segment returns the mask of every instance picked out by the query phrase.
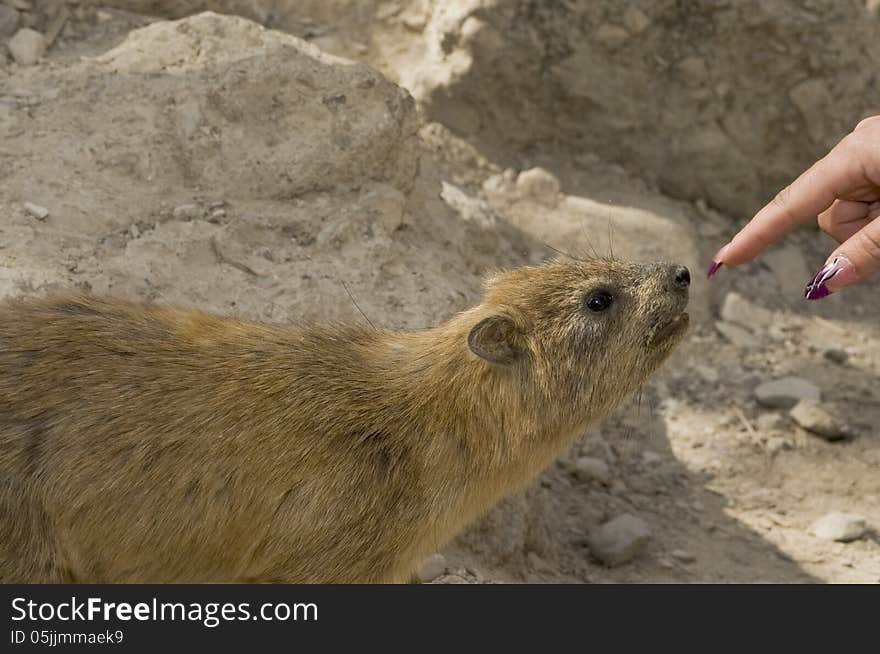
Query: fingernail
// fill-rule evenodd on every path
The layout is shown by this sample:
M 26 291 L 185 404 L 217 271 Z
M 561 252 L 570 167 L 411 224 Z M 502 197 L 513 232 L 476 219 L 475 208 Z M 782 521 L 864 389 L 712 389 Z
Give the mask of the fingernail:
M 707 269 L 706 274 L 707 278 L 711 278 L 718 270 L 723 264 L 723 262 L 719 262 L 715 260 L 712 260 Z
M 806 286 L 804 294 L 805 299 L 816 300 L 826 297 L 846 283 L 847 278 L 853 275 L 854 269 L 850 261 L 845 256 L 835 256 L 818 271 Z

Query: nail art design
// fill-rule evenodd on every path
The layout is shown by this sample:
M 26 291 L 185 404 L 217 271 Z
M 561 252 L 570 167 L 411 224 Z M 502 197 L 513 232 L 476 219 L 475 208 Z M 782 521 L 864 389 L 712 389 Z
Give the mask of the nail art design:
M 812 300 L 817 300 L 826 297 L 831 294 L 832 290 L 827 287 L 826 283 L 844 270 L 849 264 L 848 260 L 843 257 L 839 256 L 824 265 L 810 281 L 806 286 L 804 295 L 805 299 Z
M 706 274 L 707 278 L 711 278 L 718 270 L 724 263 L 713 260 L 708 267 Z

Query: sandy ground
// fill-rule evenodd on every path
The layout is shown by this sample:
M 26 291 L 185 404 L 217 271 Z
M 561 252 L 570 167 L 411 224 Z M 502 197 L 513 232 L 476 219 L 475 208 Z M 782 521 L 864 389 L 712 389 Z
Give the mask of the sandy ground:
M 800 299 L 803 285 L 833 246 L 813 228 L 796 233 L 758 262 L 719 274 L 709 284 L 700 273 L 706 261 L 743 218 L 703 201 L 669 197 L 654 181 L 591 151 L 578 154 L 551 141 L 498 155 L 454 126 L 431 121 L 407 96 L 373 72 L 308 51 L 285 62 L 304 89 L 285 106 L 317 93 L 326 113 L 310 115 L 306 137 L 268 144 L 280 175 L 271 181 L 249 180 L 246 167 L 224 172 L 229 150 L 212 150 L 209 139 L 252 133 L 260 112 L 222 102 L 223 91 L 271 107 L 272 92 L 293 83 L 244 56 L 224 68 L 210 43 L 255 45 L 247 26 L 210 23 L 213 42 L 195 27 L 162 33 L 169 43 L 197 32 L 196 47 L 182 46 L 177 63 L 125 40 L 130 31 L 156 19 L 72 2 L 65 26 L 39 63 L 0 65 L 0 294 L 7 296 L 73 287 L 269 320 L 362 320 L 342 282 L 373 321 L 396 328 L 430 325 L 474 303 L 485 272 L 555 256 L 554 248 L 579 256 L 600 255 L 681 261 L 694 271 L 691 334 L 661 371 L 607 421 L 583 437 L 523 495 L 510 499 L 446 548 L 427 578 L 440 582 L 880 582 L 880 307 L 877 281 L 812 304 Z M 755 388 L 790 375 L 817 386 L 822 407 L 848 430 L 849 437 L 831 442 L 799 426 L 785 409 L 760 405 Z M 600 526 L 624 513 L 642 520 L 650 537 L 623 564 L 609 568 L 598 561 L 589 543 Z M 868 526 L 861 537 L 846 543 L 818 538 L 810 528 L 816 519 L 835 511 L 861 515 Z M 45 32 L 54 14 L 36 2 L 20 19 Z M 585 456 L 606 466 L 600 475 L 578 474 L 576 461 Z M 264 60 L 291 55 L 271 37 Z M 248 67 L 250 86 L 235 87 L 235 67 Z M 250 156 L 246 137 L 236 155 Z M 116 57 L 99 57 L 123 43 Z M 26 203 L 47 209 L 45 218 Z M 382 142 L 382 157 L 369 157 Z

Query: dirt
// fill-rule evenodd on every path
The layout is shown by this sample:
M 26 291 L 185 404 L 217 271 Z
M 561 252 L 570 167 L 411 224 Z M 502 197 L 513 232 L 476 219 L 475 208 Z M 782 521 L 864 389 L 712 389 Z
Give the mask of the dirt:
M 880 308 L 876 280 L 811 304 L 800 299 L 803 285 L 833 246 L 813 227 L 799 231 L 754 264 L 721 272 L 709 283 L 699 274 L 710 256 L 753 209 L 879 104 L 869 71 L 877 68 L 867 44 L 880 27 L 864 2 L 802 2 L 776 10 L 767 3 L 700 1 L 685 21 L 674 3 L 629 2 L 627 12 L 610 2 L 561 4 L 552 12 L 530 2 L 136 2 L 33 2 L 18 25 L 47 33 L 62 6 L 69 11 L 59 35 L 36 66 L 0 62 L 0 297 L 72 287 L 268 320 L 366 320 L 389 327 L 412 328 L 434 324 L 477 300 L 484 275 L 493 270 L 563 255 L 677 260 L 693 270 L 691 333 L 668 363 L 609 419 L 582 438 L 524 493 L 507 500 L 445 549 L 426 579 L 442 583 L 507 582 L 880 582 Z M 797 426 L 785 409 L 760 406 L 754 388 L 791 375 L 818 386 L 821 405 L 854 434 L 832 443 Z M 591 554 L 590 535 L 623 513 L 645 522 L 651 538 L 630 560 L 609 569 Z M 814 520 L 834 511 L 863 515 L 869 529 L 848 543 L 821 540 L 810 531 Z M 601 460 L 609 472 L 602 480 L 574 473 L 581 456 Z M 240 19 L 202 14 L 174 24 L 160 20 L 206 9 L 242 14 L 278 31 Z M 844 102 L 828 106 L 816 84 L 829 81 Z M 739 308 L 721 313 L 730 292 L 739 294 Z

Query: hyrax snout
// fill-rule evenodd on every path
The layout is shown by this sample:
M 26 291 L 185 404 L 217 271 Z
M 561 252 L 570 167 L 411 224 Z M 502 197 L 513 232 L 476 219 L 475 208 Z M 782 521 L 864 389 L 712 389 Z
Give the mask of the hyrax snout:
M 228 319 L 191 310 L 74 295 L 8 301 L 0 305 L 0 582 L 392 582 L 406 580 L 420 562 L 481 513 L 534 477 L 593 422 L 602 418 L 656 369 L 686 332 L 689 273 L 680 266 L 595 259 L 552 263 L 499 273 L 489 280 L 481 303 L 432 329 L 395 332 L 354 325 L 276 325 Z

